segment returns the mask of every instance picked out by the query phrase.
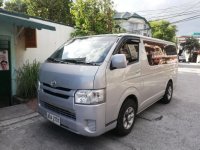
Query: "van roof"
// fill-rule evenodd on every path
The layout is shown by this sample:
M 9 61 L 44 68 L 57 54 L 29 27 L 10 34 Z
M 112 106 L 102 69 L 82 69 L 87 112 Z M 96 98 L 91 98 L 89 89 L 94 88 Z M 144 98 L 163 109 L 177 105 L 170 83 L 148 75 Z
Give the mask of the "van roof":
M 130 36 L 142 38 L 148 40 L 155 41 L 153 42 L 167 43 L 168 44 L 175 45 L 175 43 L 168 41 L 163 40 L 155 38 L 144 36 L 136 34 L 122 33 L 118 34 L 102 34 L 98 35 L 84 36 L 85 37 L 98 36 L 96 37 L 101 36 L 115 36 L 119 37 Z M 82 37 L 78 37 L 76 38 L 80 38 Z

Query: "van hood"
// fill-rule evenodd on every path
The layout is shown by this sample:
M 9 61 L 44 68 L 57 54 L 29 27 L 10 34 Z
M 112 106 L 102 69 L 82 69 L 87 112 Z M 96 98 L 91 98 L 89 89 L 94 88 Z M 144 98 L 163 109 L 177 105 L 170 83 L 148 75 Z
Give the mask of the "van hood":
M 56 82 L 56 87 L 60 87 L 65 88 L 77 90 L 75 89 L 93 89 L 95 75 L 99 67 L 100 66 L 79 65 L 81 64 L 75 65 L 77 64 L 67 64 L 49 63 L 43 63 L 40 68 L 39 75 L 39 80 L 42 84 L 43 83 L 51 85 L 52 82 Z

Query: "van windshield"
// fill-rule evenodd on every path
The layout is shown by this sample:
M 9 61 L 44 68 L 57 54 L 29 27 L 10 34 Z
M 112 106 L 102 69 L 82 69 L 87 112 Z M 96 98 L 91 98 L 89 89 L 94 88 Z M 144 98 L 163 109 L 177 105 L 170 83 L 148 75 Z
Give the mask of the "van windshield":
M 101 63 L 103 62 L 113 44 L 118 40 L 117 36 L 106 36 L 100 37 L 102 36 L 98 36 L 94 37 L 89 37 L 77 38 L 70 41 L 65 44 L 55 52 L 52 56 L 47 59 L 47 61 L 51 62 L 64 63 L 69 63 L 67 62 L 74 63 L 83 63 L 88 64 L 97 63 L 95 64 Z

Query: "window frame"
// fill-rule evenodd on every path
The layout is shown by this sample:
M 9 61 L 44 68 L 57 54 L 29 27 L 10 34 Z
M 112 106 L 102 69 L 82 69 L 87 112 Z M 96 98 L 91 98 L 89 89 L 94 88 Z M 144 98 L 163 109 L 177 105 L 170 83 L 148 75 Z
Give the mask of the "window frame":
M 164 65 L 170 64 L 172 63 L 168 63 L 156 64 L 151 64 L 153 65 L 150 64 L 148 58 L 149 60 L 145 46 L 145 43 L 149 44 L 147 45 L 152 45 L 159 46 L 161 49 L 164 55 L 164 47 L 169 46 L 173 46 L 176 50 L 176 46 L 172 44 L 163 42 L 163 43 L 155 41 L 145 40 L 143 40 L 143 45 L 147 60 L 148 65 L 152 67 Z M 178 54 L 174 55 L 165 55 L 167 56 L 171 56 L 172 58 Z M 163 45 L 163 49 L 162 47 Z M 161 59 L 163 59 L 162 57 Z M 177 54 L 177 51 L 176 52 Z
M 126 37 L 122 37 L 121 41 L 119 43 L 116 47 L 113 53 L 113 55 L 118 54 L 119 54 L 119 51 L 124 44 L 127 44 L 125 43 L 129 40 L 134 40 L 135 42 L 134 43 L 138 44 L 138 59 L 127 63 L 127 66 L 135 63 L 139 62 L 140 58 L 140 42 L 141 42 L 139 37 L 129 36 L 124 36 Z M 130 56 L 132 56 L 129 48 L 128 51 L 128 52 Z

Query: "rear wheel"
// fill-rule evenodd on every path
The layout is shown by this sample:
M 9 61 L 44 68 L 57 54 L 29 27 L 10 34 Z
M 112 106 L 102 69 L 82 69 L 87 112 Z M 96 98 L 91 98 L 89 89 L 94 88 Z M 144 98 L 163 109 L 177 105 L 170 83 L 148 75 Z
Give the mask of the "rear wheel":
M 133 127 L 135 121 L 136 111 L 136 105 L 134 101 L 130 99 L 126 100 L 128 101 L 125 101 L 120 110 L 120 111 L 117 122 L 117 126 L 115 130 L 118 135 L 123 136 L 124 136 L 130 133 Z
M 173 93 L 173 85 L 171 81 L 169 82 L 168 82 L 165 92 L 165 93 L 162 99 L 161 98 L 161 102 L 164 104 L 167 104 L 171 101 Z

